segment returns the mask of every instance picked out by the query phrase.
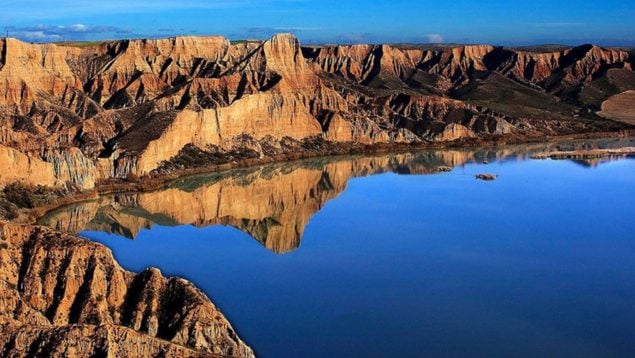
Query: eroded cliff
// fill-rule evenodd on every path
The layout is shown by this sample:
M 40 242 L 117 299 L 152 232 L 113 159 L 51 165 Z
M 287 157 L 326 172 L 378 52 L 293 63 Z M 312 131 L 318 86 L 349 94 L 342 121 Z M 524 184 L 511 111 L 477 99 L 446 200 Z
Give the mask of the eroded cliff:
M 52 186 L 70 185 L 87 190 L 110 178 L 130 179 L 157 174 L 187 166 L 283 156 L 297 156 L 303 153 L 324 154 L 363 146 L 443 142 L 504 137 L 525 138 L 588 132 L 615 131 L 630 127 L 595 115 L 610 96 L 635 89 L 631 53 L 589 45 L 547 52 L 508 49 L 491 46 L 465 46 L 434 48 L 378 45 L 303 47 L 292 34 L 279 34 L 264 42 L 232 43 L 223 37 L 179 37 L 167 39 L 114 41 L 91 47 L 27 44 L 11 38 L 0 40 L 0 165 L 7 169 L 0 173 L 0 187 L 15 181 Z M 193 152 L 208 160 L 187 161 Z M 603 112 L 609 118 L 620 109 Z
M 203 293 L 185 280 L 165 277 L 156 269 L 150 269 L 138 274 L 125 271 L 114 260 L 110 251 L 99 244 L 41 227 L 15 225 L 0 222 L 0 352 L 6 357 L 40 356 L 84 357 L 88 356 L 129 357 L 147 357 L 220 356 L 253 357 L 253 352 L 238 337 L 228 321 Z

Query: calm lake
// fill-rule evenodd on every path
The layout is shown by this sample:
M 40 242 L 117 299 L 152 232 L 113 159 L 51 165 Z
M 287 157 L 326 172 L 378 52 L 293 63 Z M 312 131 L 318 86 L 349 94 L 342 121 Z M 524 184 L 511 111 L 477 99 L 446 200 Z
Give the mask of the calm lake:
M 320 159 L 245 169 L 181 179 L 162 191 L 113 195 L 63 208 L 47 215 L 41 223 L 75 233 L 109 246 L 122 266 L 131 271 L 141 271 L 150 266 L 159 267 L 164 274 L 185 277 L 202 289 L 226 315 L 243 339 L 262 357 L 550 357 L 634 357 L 635 349 L 635 158 L 583 161 L 529 159 L 531 154 L 547 150 L 581 147 L 581 142 L 570 144 L 533 145 L 473 151 L 426 151 L 417 153 Z M 591 146 L 635 146 L 632 140 L 592 142 Z M 497 181 L 487 182 L 475 180 L 475 173 L 499 174 Z

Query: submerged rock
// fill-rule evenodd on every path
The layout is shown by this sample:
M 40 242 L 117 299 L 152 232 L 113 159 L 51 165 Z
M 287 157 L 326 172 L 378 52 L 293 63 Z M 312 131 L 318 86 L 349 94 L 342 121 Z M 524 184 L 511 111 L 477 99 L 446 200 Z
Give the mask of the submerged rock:
M 497 179 L 498 177 L 498 175 L 493 174 L 489 174 L 483 173 L 485 174 L 478 174 L 474 177 L 478 180 L 489 181 L 493 181 Z

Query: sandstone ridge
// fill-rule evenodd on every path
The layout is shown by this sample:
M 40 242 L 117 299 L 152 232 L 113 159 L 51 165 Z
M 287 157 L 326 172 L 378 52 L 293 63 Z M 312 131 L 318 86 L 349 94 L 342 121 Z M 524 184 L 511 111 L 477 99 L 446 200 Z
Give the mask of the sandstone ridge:
M 7 357 L 40 356 L 78 357 L 95 356 L 120 357 L 206 357 L 253 357 L 253 352 L 239 338 L 227 320 L 202 292 L 185 280 L 165 277 L 156 269 L 150 269 L 138 274 L 125 271 L 114 261 L 110 250 L 99 244 L 44 228 L 0 223 L 0 352 Z
M 108 179 L 132 179 L 200 165 L 224 163 L 250 159 L 275 158 L 306 152 L 327 154 L 337 149 L 364 146 L 431 143 L 504 137 L 533 138 L 555 135 L 622 130 L 630 126 L 597 116 L 603 102 L 613 95 L 635 89 L 632 55 L 626 51 L 589 45 L 550 52 L 518 50 L 492 46 L 465 46 L 434 48 L 419 46 L 368 45 L 303 47 L 292 34 L 279 34 L 268 40 L 233 43 L 222 37 L 179 37 L 166 39 L 114 41 L 83 48 L 50 44 L 30 44 L 6 37 L 0 41 L 0 163 L 5 170 L 0 175 L 0 187 L 19 180 L 33 185 L 70 186 L 87 190 Z M 614 101 L 619 108 L 625 101 Z

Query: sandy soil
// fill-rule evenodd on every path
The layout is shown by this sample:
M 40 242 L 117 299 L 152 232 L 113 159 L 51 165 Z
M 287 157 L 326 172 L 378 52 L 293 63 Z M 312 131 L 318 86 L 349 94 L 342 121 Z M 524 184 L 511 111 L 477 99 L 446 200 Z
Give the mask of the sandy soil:
M 601 116 L 612 119 L 635 125 L 635 91 L 630 90 L 611 97 L 602 104 L 602 111 L 598 113 Z

